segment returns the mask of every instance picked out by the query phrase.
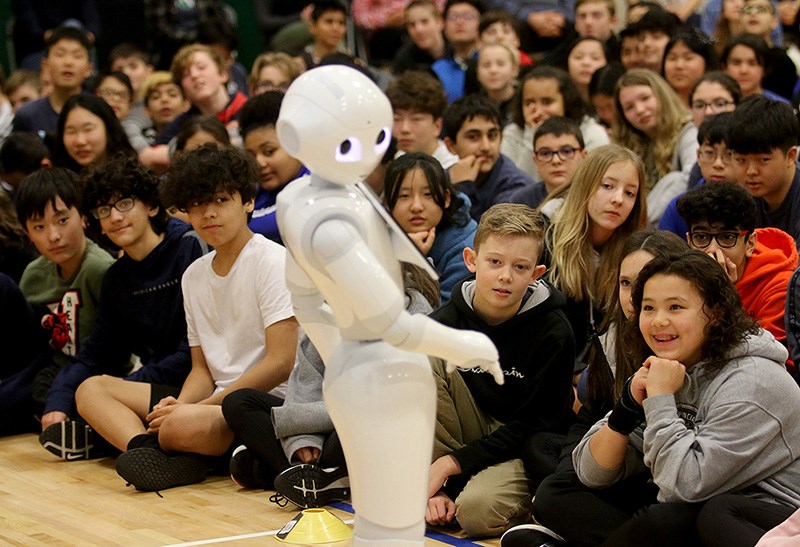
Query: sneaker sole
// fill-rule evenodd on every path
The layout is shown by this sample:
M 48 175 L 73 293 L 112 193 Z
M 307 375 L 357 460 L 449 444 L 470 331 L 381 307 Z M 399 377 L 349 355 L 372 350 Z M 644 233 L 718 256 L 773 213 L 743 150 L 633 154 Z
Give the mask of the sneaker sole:
M 63 460 L 72 461 L 89 459 L 94 446 L 93 442 L 94 432 L 87 423 L 80 420 L 69 420 L 50 425 L 42 431 L 39 437 L 39 441 L 43 448 Z
M 168 455 L 159 450 L 151 448 L 135 448 L 124 453 L 117 458 L 115 467 L 118 474 L 128 483 L 143 491 L 157 491 L 183 485 L 201 482 L 206 478 L 208 470 L 205 458 L 196 454 L 186 454 Z
M 291 467 L 284 471 L 275 478 L 275 490 L 297 506 L 304 508 L 314 508 L 321 507 L 333 502 L 346 500 L 350 498 L 349 480 L 345 468 L 337 468 L 327 471 L 315 465 L 301 464 Z

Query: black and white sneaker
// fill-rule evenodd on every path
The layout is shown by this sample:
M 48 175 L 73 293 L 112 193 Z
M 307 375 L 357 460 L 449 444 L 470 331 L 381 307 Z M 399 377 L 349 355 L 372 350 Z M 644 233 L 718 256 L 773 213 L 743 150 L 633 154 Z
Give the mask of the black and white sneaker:
M 144 447 L 129 450 L 120 455 L 116 461 L 116 471 L 127 483 L 143 491 L 158 491 L 178 486 L 202 482 L 208 474 L 208 463 L 206 458 L 198 454 L 188 453 L 181 453 L 170 455 L 158 449 Z
M 241 445 L 233 451 L 229 464 L 230 475 L 233 482 L 242 488 L 251 488 L 272 489 L 273 485 L 272 476 L 269 475 L 259 461 L 245 445 Z
M 80 419 L 69 420 L 53 424 L 44 429 L 39 436 L 39 442 L 44 448 L 61 459 L 69 461 L 90 459 L 94 446 L 94 431 L 86 422 Z
M 349 479 L 346 468 L 340 467 L 324 469 L 316 465 L 308 464 L 299 464 L 286 469 L 275 478 L 274 483 L 276 492 L 301 508 L 315 508 L 324 506 L 335 501 L 347 500 L 350 496 Z
M 501 537 L 501 547 L 555 547 L 562 546 L 566 544 L 563 538 L 551 530 L 543 526 L 535 524 L 523 524 L 511 528 L 504 533 Z

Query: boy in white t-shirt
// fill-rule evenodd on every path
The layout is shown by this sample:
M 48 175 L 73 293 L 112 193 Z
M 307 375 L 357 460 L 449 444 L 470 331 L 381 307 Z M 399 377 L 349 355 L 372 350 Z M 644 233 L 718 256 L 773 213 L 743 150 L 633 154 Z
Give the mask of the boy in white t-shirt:
M 247 223 L 253 208 L 259 171 L 252 161 L 238 150 L 207 145 L 176 159 L 162 188 L 165 204 L 186 212 L 195 231 L 215 250 L 194 262 L 185 272 L 182 281 L 192 367 L 178 397 L 167 396 L 157 401 L 148 397 L 135 397 L 131 390 L 119 395 L 131 411 L 131 419 L 143 420 L 146 431 L 124 441 L 111 435 L 103 435 L 124 452 L 117 460 L 116 469 L 125 480 L 140 490 L 157 490 L 202 481 L 207 474 L 208 460 L 202 456 L 224 456 L 229 450 L 235 436 L 225 422 L 220 405 L 226 394 L 241 388 L 256 388 L 282 397 L 284 386 L 293 366 L 297 343 L 297 328 L 284 278 L 285 248 L 249 230 Z

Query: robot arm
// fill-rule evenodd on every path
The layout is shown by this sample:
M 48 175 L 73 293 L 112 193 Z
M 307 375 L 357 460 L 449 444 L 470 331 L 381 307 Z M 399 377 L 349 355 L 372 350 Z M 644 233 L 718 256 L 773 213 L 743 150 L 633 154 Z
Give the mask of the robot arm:
M 286 283 L 290 292 L 295 316 L 303 329 L 312 341 L 325 363 L 341 340 L 340 333 L 330 309 L 317 288 L 305 272 L 289 253 L 286 262 Z
M 386 341 L 402 349 L 445 359 L 448 372 L 452 372 L 456 367 L 465 368 L 479 368 L 490 373 L 498 384 L 504 384 L 504 379 L 497 350 L 492 342 L 485 334 L 474 331 L 455 329 L 441 324 L 427 316 L 403 312 L 386 335 Z
M 325 260 L 324 270 L 352 309 L 352 316 L 344 318 L 338 315 L 339 323 L 346 327 L 346 322 L 359 321 L 378 338 L 407 351 L 440 357 L 447 361 L 449 372 L 457 366 L 468 368 L 478 367 L 491 373 L 499 385 L 504 382 L 497 351 L 490 339 L 482 333 L 455 329 L 440 324 L 426 316 L 409 314 L 405 311 L 403 293 L 363 240 L 354 226 L 342 220 L 331 220 L 321 225 L 314 234 L 312 245 L 319 260 Z

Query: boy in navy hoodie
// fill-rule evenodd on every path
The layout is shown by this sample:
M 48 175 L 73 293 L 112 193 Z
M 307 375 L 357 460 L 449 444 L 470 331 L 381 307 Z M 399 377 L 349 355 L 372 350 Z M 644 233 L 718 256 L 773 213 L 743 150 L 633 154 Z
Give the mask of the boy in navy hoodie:
M 83 381 L 89 379 L 86 391 L 92 393 L 91 405 L 109 416 L 109 395 L 105 388 L 127 375 L 126 379 L 153 384 L 151 396 L 156 402 L 167 395 L 178 392 L 190 369 L 190 359 L 180 281 L 184 271 L 194 260 L 207 252 L 208 247 L 186 223 L 168 217 L 158 198 L 158 177 L 134 159 L 117 157 L 103 167 L 91 170 L 81 178 L 84 189 L 82 211 L 98 225 L 98 230 L 123 251 L 123 255 L 111 265 L 103 279 L 100 304 L 95 329 L 73 361 L 60 370 L 47 394 L 40 442 L 44 448 L 63 459 L 72 460 L 90 457 L 94 446 L 92 431 L 83 420 L 77 418 L 75 398 L 76 391 Z M 131 354 L 138 356 L 143 366 L 129 375 Z
M 571 379 L 575 353 L 574 335 L 562 310 L 566 297 L 541 278 L 546 266 L 539 264 L 545 229 L 544 217 L 527 206 L 519 204 L 500 204 L 492 207 L 482 216 L 475 238 L 474 249 L 464 249 L 464 261 L 475 277 L 455 286 L 449 303 L 432 314 L 433 318 L 448 326 L 479 331 L 489 336 L 497 347 L 505 379 L 505 385 L 496 385 L 491 376 L 479 370 L 463 370 L 448 376 L 443 362 L 434 362 L 438 399 L 434 458 L 429 477 L 429 499 L 426 519 L 429 524 L 444 525 L 456 520 L 469 536 L 499 536 L 508 528 L 530 519 L 532 492 L 520 455 L 524 441 L 539 432 L 565 430 L 570 420 L 572 399 Z
M 499 108 L 486 97 L 472 94 L 465 96 L 457 100 L 448 107 L 443 116 L 444 141 L 450 151 L 460 157 L 458 162 L 449 168 L 448 174 L 452 183 L 462 192 L 468 196 L 472 205 L 470 213 L 475 220 L 479 220 L 484 211 L 494 204 L 512 202 L 511 195 L 520 188 L 533 186 L 534 182 L 530 176 L 516 167 L 512 161 L 500 153 L 502 133 L 501 116 Z

